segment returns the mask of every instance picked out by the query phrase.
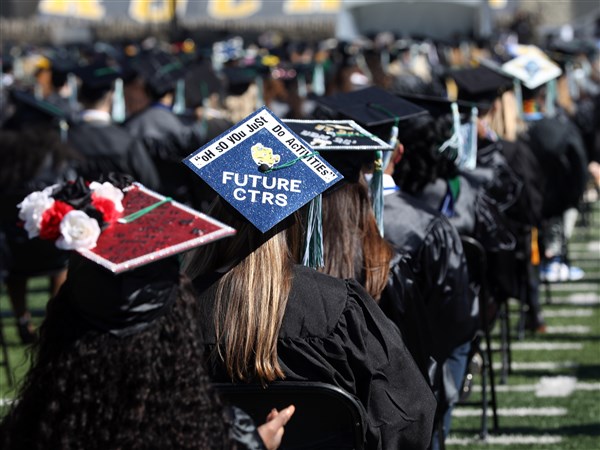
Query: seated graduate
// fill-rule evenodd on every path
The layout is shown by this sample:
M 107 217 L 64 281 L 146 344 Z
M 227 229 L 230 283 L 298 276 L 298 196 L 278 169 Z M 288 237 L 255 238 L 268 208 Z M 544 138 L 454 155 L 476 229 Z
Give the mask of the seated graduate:
M 81 81 L 78 95 L 83 108 L 76 123 L 69 129 L 68 142 L 84 158 L 77 172 L 86 179 L 97 179 L 112 172 L 128 174 L 151 189 L 159 189 L 160 181 L 158 172 L 141 139 L 132 137 L 127 130 L 113 122 L 111 114 L 115 92 L 115 83 L 122 75 L 121 68 L 104 60 L 90 65 L 79 67 L 75 72 Z
M 36 336 L 27 305 L 27 284 L 29 278 L 41 274 L 49 274 L 51 291 L 54 295 L 66 277 L 66 269 L 68 254 L 47 241 L 40 239 L 31 239 L 36 235 L 34 231 L 25 229 L 19 225 L 21 220 L 16 205 L 29 193 L 76 177 L 75 169 L 80 160 L 79 156 L 60 138 L 59 125 L 65 126 L 67 117 L 64 112 L 46 101 L 36 99 L 34 95 L 23 91 L 14 90 L 10 92 L 10 99 L 14 104 L 14 112 L 3 125 L 0 135 L 2 146 L 0 153 L 0 226 L 6 237 L 6 242 L 10 257 L 2 268 L 7 274 L 5 281 L 8 295 L 17 324 L 17 328 L 22 344 L 32 343 Z
M 134 138 L 142 140 L 159 173 L 161 184 L 161 192 L 185 203 L 191 202 L 186 169 L 180 164 L 180 160 L 203 143 L 206 131 L 202 122 L 185 123 L 173 110 L 177 82 L 185 77 L 184 65 L 172 55 L 157 49 L 152 49 L 141 53 L 130 60 L 124 63 L 124 92 L 127 117 L 124 126 Z
M 139 448 L 181 449 L 216 448 L 277 449 L 285 424 L 293 413 L 293 406 L 269 415 L 269 422 L 257 430 L 249 417 L 239 410 L 226 408 L 211 387 L 197 339 L 197 307 L 189 280 L 181 275 L 177 253 L 209 241 L 230 235 L 234 230 L 179 204 L 173 203 L 137 184 L 122 190 L 123 183 L 115 178 L 114 182 L 93 182 L 88 186 L 81 180 L 30 194 L 20 206 L 31 226 L 35 226 L 61 249 L 73 250 L 67 279 L 56 296 L 49 301 L 38 341 L 33 348 L 32 363 L 17 397 L 0 424 L 0 447 L 10 449 L 88 448 L 95 449 Z M 36 224 L 36 213 L 41 210 L 54 219 Z
M 379 304 L 384 311 L 401 329 L 412 353 L 420 366 L 427 368 L 430 384 L 438 397 L 438 414 L 446 414 L 446 432 L 449 428 L 450 408 L 458 399 L 470 346 L 477 322 L 477 309 L 474 296 L 469 290 L 467 268 L 458 232 L 441 213 L 403 192 L 396 186 L 392 178 L 395 163 L 401 159 L 404 147 L 395 140 L 392 124 L 400 128 L 409 126 L 411 117 L 421 116 L 426 112 L 418 106 L 379 89 L 369 88 L 362 91 L 322 99 L 327 108 L 358 121 L 368 129 L 382 137 L 389 136 L 394 149 L 383 161 L 389 161 L 384 171 L 383 164 L 375 162 L 375 171 L 380 164 L 383 174 L 372 173 L 371 188 L 377 175 L 382 177 L 383 210 L 381 220 L 383 236 L 406 260 L 410 270 L 403 273 L 393 270 L 390 282 L 383 292 Z M 367 159 L 337 157 L 341 153 L 333 151 L 322 152 L 332 163 L 351 178 L 359 179 L 362 162 L 373 162 L 373 156 Z M 348 206 L 336 207 L 333 201 L 331 207 L 338 209 L 338 215 L 345 216 Z M 394 285 L 404 285 L 403 293 L 390 288 Z M 329 206 L 325 195 L 323 207 Z M 372 188 L 375 203 L 377 190 Z M 361 191 L 359 182 L 353 189 Z M 349 214 L 343 222 L 349 221 Z M 353 105 L 352 109 L 343 106 Z M 433 360 L 438 366 L 429 363 Z
M 431 390 L 407 349 L 397 328 L 383 313 L 373 299 L 356 280 L 331 277 L 294 262 L 300 260 L 315 261 L 319 255 L 302 251 L 302 242 L 311 243 L 318 235 L 318 195 L 341 179 L 341 175 L 308 148 L 264 107 L 249 118 L 245 125 L 239 124 L 228 133 L 184 161 L 220 194 L 209 214 L 237 229 L 237 235 L 229 240 L 208 245 L 188 262 L 188 271 L 200 295 L 200 331 L 211 376 L 220 381 L 267 383 L 277 380 L 324 382 L 340 387 L 357 398 L 364 407 L 367 421 L 365 441 L 367 449 L 427 448 L 430 441 L 436 404 Z M 255 130 L 237 145 L 219 153 L 219 149 L 239 130 L 255 124 Z M 296 211 L 311 200 L 306 234 Z M 310 251 L 318 248 L 307 245 Z

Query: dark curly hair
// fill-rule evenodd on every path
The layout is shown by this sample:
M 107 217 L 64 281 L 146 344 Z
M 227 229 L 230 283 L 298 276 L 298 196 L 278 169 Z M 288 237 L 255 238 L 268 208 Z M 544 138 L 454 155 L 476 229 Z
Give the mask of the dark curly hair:
M 443 143 L 452 136 L 452 116 L 448 114 L 435 118 L 430 115 L 419 116 L 402 125 L 399 132 L 399 141 L 405 146 L 405 151 L 401 161 L 395 168 L 393 176 L 396 183 L 404 191 L 411 194 L 417 194 L 428 184 L 439 178 L 452 178 L 456 173 L 456 167 L 453 160 L 438 150 Z
M 0 425 L 0 447 L 4 449 L 192 449 L 219 449 L 234 448 L 229 441 L 222 405 L 216 393 L 210 388 L 208 376 L 204 368 L 200 349 L 195 338 L 197 331 L 195 305 L 188 279 L 182 279 L 177 300 L 169 313 L 161 317 L 142 332 L 123 338 L 88 329 L 69 306 L 63 290 L 48 303 L 46 319 L 40 329 L 40 338 L 32 349 L 32 366 L 24 381 L 18 399 Z

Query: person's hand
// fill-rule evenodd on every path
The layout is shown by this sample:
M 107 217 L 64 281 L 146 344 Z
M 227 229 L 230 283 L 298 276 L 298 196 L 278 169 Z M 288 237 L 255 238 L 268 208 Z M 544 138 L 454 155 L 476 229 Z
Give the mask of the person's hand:
M 273 409 L 268 415 L 266 419 L 266 423 L 258 427 L 258 432 L 267 450 L 275 450 L 280 446 L 284 431 L 284 427 L 295 412 L 295 407 L 291 405 L 280 411 Z

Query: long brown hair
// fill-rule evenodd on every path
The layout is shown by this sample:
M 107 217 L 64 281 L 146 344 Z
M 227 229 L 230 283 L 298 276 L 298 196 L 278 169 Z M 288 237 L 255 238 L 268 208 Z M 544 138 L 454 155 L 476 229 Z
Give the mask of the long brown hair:
M 393 255 L 392 247 L 380 236 L 372 210 L 366 183 L 361 175 L 358 183 L 345 183 L 340 187 L 323 196 L 323 242 L 325 266 L 320 271 L 339 278 L 355 278 L 361 283 L 374 299 L 378 300 L 387 283 L 390 261 Z
M 291 287 L 292 277 L 292 259 L 288 248 L 286 232 L 277 227 L 264 235 L 222 200 L 218 198 L 209 214 L 235 228 L 238 232 L 234 237 L 210 244 L 191 254 L 185 264 L 187 274 L 192 278 L 219 271 L 227 271 L 219 280 L 216 292 L 214 317 L 218 352 L 231 378 L 242 381 L 257 379 L 264 383 L 285 377 L 277 357 L 277 340 Z

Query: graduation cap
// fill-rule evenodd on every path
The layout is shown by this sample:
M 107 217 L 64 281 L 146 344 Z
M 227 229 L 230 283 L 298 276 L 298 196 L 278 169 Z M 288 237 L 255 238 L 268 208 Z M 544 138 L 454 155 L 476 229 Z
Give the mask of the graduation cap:
M 502 70 L 509 75 L 517 79 L 528 89 L 533 90 L 549 82 L 558 78 L 562 73 L 560 67 L 545 56 L 533 52 L 530 54 L 524 54 L 513 59 L 507 62 L 502 65 Z
M 233 234 L 235 230 L 203 214 L 152 191 L 137 183 L 121 189 L 108 182 L 86 184 L 79 178 L 76 183 L 68 183 L 51 187 L 31 194 L 20 204 L 20 217 L 25 220 L 25 227 L 43 239 L 53 239 L 60 248 L 74 251 L 70 261 L 68 278 L 60 293 L 69 297 L 68 303 L 85 322 L 94 328 L 122 338 L 143 330 L 155 320 L 168 312 L 176 297 L 179 285 L 179 260 L 175 257 L 180 253 Z
M 185 72 L 183 63 L 173 56 L 165 52 L 155 50 L 151 50 L 140 54 L 131 61 L 129 71 L 144 79 L 146 85 L 156 98 L 160 98 L 169 92 L 174 91 L 179 80 L 185 78 Z
M 122 188 L 108 181 L 89 183 L 79 177 L 75 182 L 66 182 L 29 194 L 19 205 L 19 215 L 30 238 L 37 237 L 55 242 L 57 247 L 63 250 L 72 250 L 113 273 L 121 273 L 235 233 L 233 229 L 209 217 L 171 199 L 148 189 L 139 183 L 132 183 Z
M 348 93 L 342 93 L 317 99 L 318 103 L 334 118 L 344 118 L 351 119 L 368 129 L 382 126 L 391 126 L 398 120 L 404 120 L 425 113 L 423 109 L 378 87 L 370 87 Z
M 64 143 L 67 139 L 68 125 L 68 115 L 65 111 L 54 104 L 44 100 L 36 98 L 33 94 L 22 90 L 14 89 L 10 91 L 9 97 L 15 106 L 15 110 L 11 117 L 2 125 L 8 129 L 20 130 L 33 125 L 43 125 L 58 126 L 61 135 L 61 139 Z
M 332 167 L 300 137 L 267 108 L 262 107 L 184 159 L 184 163 L 261 232 L 266 233 L 300 208 L 313 200 L 313 213 L 309 215 L 309 230 L 313 225 L 317 228 L 320 220 L 320 194 L 341 179 L 342 175 Z M 315 266 L 319 265 L 318 249 L 320 240 L 319 232 L 307 235 L 307 247 L 316 252 L 306 251 L 305 264 Z
M 496 98 L 513 86 L 512 79 L 484 66 L 450 71 L 449 75 L 455 82 L 458 88 L 458 100 L 474 104 L 480 109 L 488 109 Z
M 122 76 L 121 70 L 117 67 L 104 64 L 94 64 L 79 68 L 75 73 L 81 79 L 80 94 L 82 99 L 94 101 L 99 99 L 108 92 L 113 89 L 115 81 Z

